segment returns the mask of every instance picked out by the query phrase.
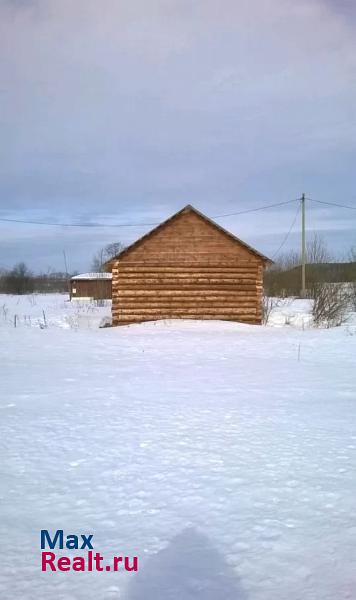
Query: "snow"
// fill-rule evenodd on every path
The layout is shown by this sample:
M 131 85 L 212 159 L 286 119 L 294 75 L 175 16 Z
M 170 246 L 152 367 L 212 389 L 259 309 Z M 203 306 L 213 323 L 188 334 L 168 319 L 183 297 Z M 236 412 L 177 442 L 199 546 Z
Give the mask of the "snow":
M 276 299 L 272 299 L 276 304 L 271 313 L 268 323 L 269 326 L 284 326 L 288 325 L 299 328 L 312 327 L 312 319 L 311 314 L 312 304 L 311 300 L 297 299 L 290 298 L 282 299 Z
M 71 278 L 73 280 L 86 280 L 107 279 L 112 279 L 112 273 L 100 272 L 92 272 L 88 273 L 85 273 L 76 275 Z
M 79 329 L 97 328 L 111 317 L 111 300 L 98 300 L 98 301 L 79 299 L 69 302 L 69 294 L 61 294 L 33 294 L 20 296 L 0 294 L 0 328 L 14 328 L 16 323 L 16 328 L 42 328 L 47 327 L 52 328 Z
M 356 598 L 356 378 L 355 374 L 356 330 L 354 323 L 327 331 L 302 325 L 300 316 L 308 317 L 307 301 L 276 309 L 268 328 L 223 322 L 170 321 L 98 330 L 99 319 L 110 313 L 110 306 L 98 307 L 82 307 L 80 313 L 60 295 L 37 296 L 35 300 L 2 296 L 9 318 L 0 317 L 2 389 L 0 412 L 1 471 L 0 478 L 1 523 L 0 528 L 0 599 L 67 600 L 124 598 L 128 600 L 286 600 L 343 600 Z M 139 557 L 139 573 L 41 573 L 39 531 L 45 529 L 94 535 L 94 547 L 108 559 L 117 554 Z M 16 329 L 11 318 L 16 313 L 31 316 L 31 326 L 21 317 Z M 90 316 L 78 326 L 67 325 L 71 315 L 77 324 L 79 314 Z M 297 316 L 289 326 L 281 312 L 287 310 Z M 45 309 L 48 327 L 39 327 Z

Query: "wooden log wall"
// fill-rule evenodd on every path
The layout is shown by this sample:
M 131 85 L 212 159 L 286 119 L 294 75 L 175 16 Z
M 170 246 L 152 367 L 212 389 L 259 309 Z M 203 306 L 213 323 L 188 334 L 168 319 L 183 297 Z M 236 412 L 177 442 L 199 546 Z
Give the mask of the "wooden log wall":
M 187 319 L 215 319 L 260 324 L 262 318 L 261 307 L 263 276 L 263 262 L 245 247 L 227 236 L 211 223 L 207 223 L 197 215 L 188 213 L 182 215 L 175 221 L 163 226 L 162 230 L 143 241 L 112 264 L 113 324 L 118 325 L 151 320 L 178 318 Z
M 79 279 L 70 281 L 70 290 L 71 298 L 92 298 L 96 300 L 101 299 L 111 299 L 112 295 L 112 283 L 111 279 L 106 279 L 101 279 L 85 280 Z
M 231 266 L 211 265 L 207 267 L 197 266 L 184 266 L 180 267 L 117 263 L 113 269 L 113 325 L 149 320 L 176 318 L 192 319 L 215 319 L 230 320 L 256 324 L 261 322 L 262 267 L 252 261 L 250 264 Z

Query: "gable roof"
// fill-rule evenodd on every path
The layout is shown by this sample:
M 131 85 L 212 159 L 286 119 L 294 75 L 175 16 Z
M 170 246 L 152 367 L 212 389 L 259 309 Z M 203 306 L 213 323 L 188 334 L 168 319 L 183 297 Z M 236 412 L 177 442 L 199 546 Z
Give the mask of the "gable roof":
M 175 220 L 184 213 L 192 212 L 209 224 L 213 226 L 230 239 L 242 246 L 251 253 L 265 263 L 273 263 L 273 261 L 253 248 L 230 232 L 222 227 L 214 221 L 189 204 L 158 225 L 113 257 L 106 263 L 106 267 L 109 268 L 112 262 L 126 255 L 136 248 L 160 230 Z
M 76 275 L 71 277 L 71 280 L 94 280 L 109 279 L 113 278 L 111 273 L 101 272 L 88 272 L 90 273 L 86 273 L 78 274 Z

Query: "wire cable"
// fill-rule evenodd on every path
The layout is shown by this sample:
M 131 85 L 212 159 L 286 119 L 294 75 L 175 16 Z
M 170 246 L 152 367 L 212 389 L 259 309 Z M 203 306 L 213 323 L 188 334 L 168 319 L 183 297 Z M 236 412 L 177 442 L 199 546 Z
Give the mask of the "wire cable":
M 292 231 L 301 208 L 301 204 L 298 204 L 297 210 L 290 227 L 284 238 L 282 242 L 275 253 L 271 256 L 272 260 L 277 256 L 287 241 Z
M 137 227 L 152 227 L 158 225 L 160 222 L 132 223 L 123 223 L 113 224 L 92 222 L 94 223 L 74 223 L 60 222 L 56 223 L 47 221 L 43 221 L 19 219 L 0 217 L 0 222 L 23 224 L 41 225 L 45 226 L 62 227 L 72 227 L 93 228 L 97 227 L 106 228 Z M 300 201 L 300 198 L 286 201 L 234 212 L 215 215 L 211 218 L 221 218 L 246 214 L 286 205 Z M 356 210 L 356 207 L 330 202 L 308 198 L 306 199 L 315 203 L 353 210 Z
M 142 223 L 136 224 L 132 223 L 116 224 L 90 223 L 65 223 L 61 222 L 57 223 L 44 221 L 24 220 L 18 219 L 4 218 L 0 218 L 0 221 L 3 222 L 24 224 L 43 225 L 47 226 L 64 227 L 86 227 L 90 228 L 99 227 L 107 227 L 111 228 L 116 227 L 130 227 L 153 226 L 159 223 Z
M 346 209 L 356 210 L 356 205 L 355 207 L 347 205 L 344 205 L 336 203 L 318 200 L 313 199 L 311 198 L 307 198 L 307 200 L 317 203 L 326 205 L 333 206 Z
M 295 199 L 278 203 L 263 206 L 255 208 L 237 212 L 229 213 L 218 215 L 214 215 L 213 218 L 219 218 L 232 216 L 254 212 L 255 212 L 271 208 L 289 204 L 298 201 L 300 201 L 300 199 Z
M 140 223 L 105 224 L 103 223 L 68 223 L 62 222 L 56 223 L 44 221 L 28 220 L 5 218 L 0 218 L 0 222 L 16 223 L 21 224 L 28 224 L 49 226 L 62 227 L 86 227 L 90 228 L 99 227 L 106 227 L 110 228 L 123 227 L 137 227 L 156 226 L 160 222 Z M 298 201 L 299 199 L 290 200 L 282 202 L 263 206 L 236 212 L 217 215 L 215 215 L 211 218 L 220 218 L 244 214 L 255 212 L 292 203 Z

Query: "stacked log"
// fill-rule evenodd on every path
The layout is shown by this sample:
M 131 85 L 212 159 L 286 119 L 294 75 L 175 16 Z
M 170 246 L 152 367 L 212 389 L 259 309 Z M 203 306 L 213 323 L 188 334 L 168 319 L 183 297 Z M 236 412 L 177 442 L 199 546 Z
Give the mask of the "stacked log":
M 257 324 L 261 323 L 262 274 L 263 266 L 256 260 L 235 260 L 228 262 L 218 262 L 206 261 L 202 264 L 187 264 L 184 260 L 177 264 L 159 264 L 155 261 L 150 263 L 118 260 L 113 264 L 113 324 L 118 325 L 151 320 L 178 318 L 183 319 L 215 319 Z

